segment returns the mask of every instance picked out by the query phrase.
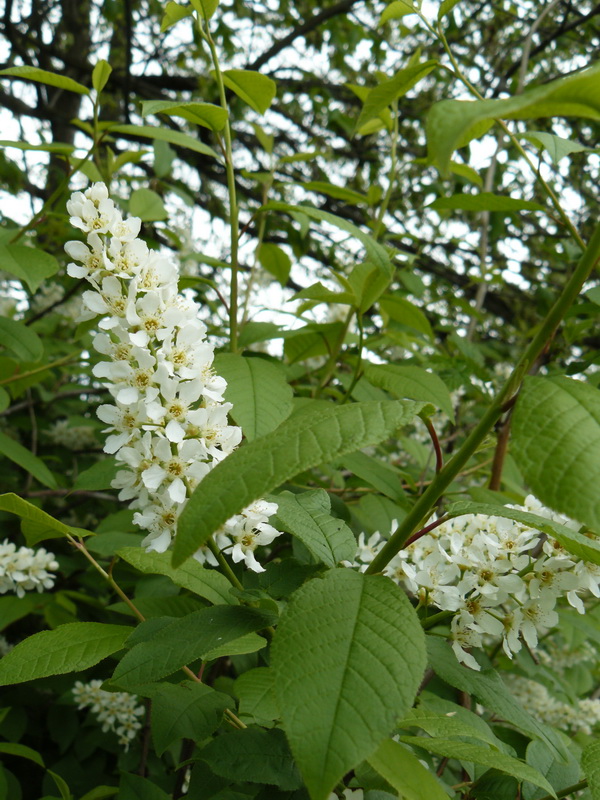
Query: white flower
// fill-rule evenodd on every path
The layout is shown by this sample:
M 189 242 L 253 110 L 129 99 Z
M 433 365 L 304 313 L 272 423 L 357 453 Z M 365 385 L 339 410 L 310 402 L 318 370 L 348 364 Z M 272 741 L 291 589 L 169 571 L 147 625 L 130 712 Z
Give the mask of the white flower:
M 131 742 L 142 727 L 141 717 L 145 714 L 144 706 L 138 704 L 138 696 L 124 692 L 108 692 L 101 689 L 102 681 L 96 679 L 86 683 L 76 681 L 72 690 L 73 695 L 80 709 L 88 707 L 102 725 L 103 732 L 113 731 L 119 738 L 119 742 L 127 751 Z
M 54 555 L 43 548 L 36 550 L 23 546 L 17 548 L 14 543 L 5 540 L 0 545 L 0 595 L 10 591 L 17 593 L 17 597 L 23 597 L 27 591 L 35 589 L 39 592 L 53 587 L 56 578 L 53 574 L 59 567 Z

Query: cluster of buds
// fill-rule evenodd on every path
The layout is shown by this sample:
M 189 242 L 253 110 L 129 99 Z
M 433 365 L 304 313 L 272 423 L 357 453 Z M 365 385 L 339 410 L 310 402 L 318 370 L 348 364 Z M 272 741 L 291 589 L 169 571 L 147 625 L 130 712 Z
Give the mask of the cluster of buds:
M 6 540 L 0 544 L 0 594 L 15 592 L 18 597 L 23 597 L 27 591 L 36 590 L 40 592 L 53 588 L 56 576 L 52 573 L 57 570 L 59 566 L 54 555 L 41 548 L 34 550 L 25 546 L 18 547 L 13 543 Z

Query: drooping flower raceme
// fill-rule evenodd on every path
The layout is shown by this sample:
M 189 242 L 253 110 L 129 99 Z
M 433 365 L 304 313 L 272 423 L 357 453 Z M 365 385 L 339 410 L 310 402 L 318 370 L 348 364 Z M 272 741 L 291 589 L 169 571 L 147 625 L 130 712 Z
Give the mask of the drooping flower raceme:
M 138 704 L 138 696 L 124 692 L 108 692 L 101 689 L 102 680 L 95 679 L 87 683 L 77 681 L 71 690 L 80 710 L 88 706 L 102 726 L 103 732 L 112 731 L 119 737 L 119 743 L 127 750 L 131 742 L 142 727 L 141 719 L 145 712 L 145 706 Z
M 106 453 L 113 454 L 122 467 L 112 485 L 120 490 L 118 498 L 129 501 L 136 511 L 133 522 L 148 532 L 143 542 L 147 549 L 164 553 L 176 532 L 177 521 L 191 492 L 213 467 L 235 449 L 243 436 L 240 428 L 227 422 L 232 405 L 223 401 L 226 382 L 212 370 L 213 346 L 206 339 L 206 328 L 199 318 L 199 305 L 178 293 L 178 272 L 172 261 L 149 249 L 138 236 L 142 222 L 136 217 L 123 218 L 102 183 L 96 183 L 84 192 L 75 192 L 67 205 L 72 224 L 86 234 L 87 243 L 72 240 L 64 247 L 73 261 L 66 270 L 70 276 L 87 280 L 93 288 L 83 293 L 86 319 L 101 315 L 93 347 L 106 358 L 94 367 L 94 375 L 104 381 L 114 402 L 99 406 L 98 416 L 107 426 Z M 267 522 L 278 506 L 259 500 L 228 521 L 214 536 L 219 549 L 230 549 L 233 561 L 243 561 L 252 571 L 264 571 L 253 554 L 257 546 L 270 544 L 280 533 Z M 195 555 L 199 561 L 215 564 L 214 556 L 204 547 Z
M 533 680 L 507 672 L 506 679 L 513 695 L 529 713 L 540 721 L 553 726 L 562 731 L 574 734 L 580 732 L 590 736 L 600 724 L 600 699 L 590 698 L 577 699 L 573 704 L 558 699 L 551 694 L 545 685 Z
M 0 544 L 0 594 L 15 592 L 18 597 L 23 597 L 26 592 L 35 589 L 39 592 L 53 588 L 56 576 L 52 573 L 58 569 L 59 565 L 54 555 L 43 548 L 36 550 L 24 546 L 18 547 L 13 543 L 6 540 Z
M 417 598 L 420 604 L 455 613 L 451 622 L 452 647 L 458 659 L 476 670 L 480 666 L 468 649 L 481 647 L 486 636 L 500 638 L 506 654 L 511 657 L 521 649 L 523 640 L 531 649 L 537 646 L 539 633 L 555 627 L 558 623 L 557 600 L 563 596 L 580 614 L 586 611 L 580 594 L 589 593 L 600 598 L 600 567 L 581 560 L 567 551 L 553 538 L 515 521 L 494 516 L 466 515 L 445 522 L 400 552 L 389 563 L 383 571 Z M 360 537 L 355 566 L 364 570 L 386 542 L 374 533 L 367 541 Z M 529 496 L 521 509 L 578 530 L 579 524 L 542 506 L 536 498 Z

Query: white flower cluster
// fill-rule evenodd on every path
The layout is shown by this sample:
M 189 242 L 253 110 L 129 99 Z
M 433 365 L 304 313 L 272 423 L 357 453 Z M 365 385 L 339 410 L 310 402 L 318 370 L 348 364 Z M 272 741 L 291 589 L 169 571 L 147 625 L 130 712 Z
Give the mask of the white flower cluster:
M 94 428 L 82 425 L 76 426 L 71 425 L 68 419 L 63 419 L 55 422 L 46 432 L 47 437 L 55 444 L 74 451 L 83 451 L 98 447 L 98 442 L 96 438 Z
M 10 591 L 17 593 L 17 597 L 23 597 L 27 591 L 35 589 L 39 592 L 54 587 L 55 577 L 51 572 L 58 569 L 59 565 L 55 558 L 54 554 L 47 552 L 43 547 L 36 550 L 23 546 L 17 548 L 14 543 L 5 540 L 0 546 L 0 595 Z
M 222 401 L 227 382 L 213 371 L 213 346 L 205 340 L 206 327 L 199 319 L 199 305 L 178 294 L 178 272 L 172 261 L 150 250 L 138 236 L 141 221 L 133 216 L 124 220 L 103 183 L 96 183 L 83 193 L 76 192 L 67 204 L 72 224 L 87 234 L 87 245 L 78 241 L 68 242 L 65 249 L 75 262 L 67 266 L 69 276 L 86 279 L 94 289 L 82 293 L 87 319 L 102 315 L 93 347 L 108 359 L 94 366 L 94 376 L 105 379 L 114 403 L 100 406 L 97 413 L 110 434 L 103 449 L 124 466 L 111 485 L 120 490 L 119 499 L 130 500 L 130 507 L 137 509 L 133 522 L 149 532 L 143 542 L 147 549 L 163 553 L 169 546 L 176 531 L 177 520 L 190 494 L 211 468 L 235 449 L 241 440 L 241 428 L 227 424 L 232 405 Z M 233 561 L 243 561 L 252 571 L 264 571 L 254 556 L 256 546 L 270 544 L 279 532 L 267 523 L 277 506 L 259 500 L 231 519 L 215 537 L 220 549 L 231 547 Z M 196 553 L 199 561 L 211 560 L 205 548 Z
M 560 645 L 554 641 L 550 641 L 544 640 L 544 648 L 537 651 L 537 655 L 541 663 L 551 667 L 557 672 L 562 673 L 571 668 L 586 663 L 595 663 L 598 657 L 596 649 L 588 642 L 584 642 L 574 649 L 570 648 L 564 644 Z
M 119 743 L 127 750 L 131 741 L 135 738 L 138 732 L 142 727 L 141 717 L 146 713 L 143 705 L 138 705 L 138 696 L 124 692 L 108 692 L 101 689 L 102 681 L 97 679 L 86 683 L 77 680 L 72 690 L 73 695 L 80 709 L 88 707 L 102 725 L 103 732 L 112 731 L 119 737 Z
M 537 682 L 508 672 L 505 679 L 513 695 L 529 713 L 540 721 L 553 726 L 564 732 L 574 734 L 581 732 L 589 736 L 593 734 L 594 728 L 600 724 L 600 700 L 587 698 L 578 700 L 576 705 L 571 705 L 552 696 L 544 685 Z
M 452 647 L 459 660 L 474 669 L 481 668 L 467 649 L 482 647 L 484 636 L 501 637 L 504 651 L 510 658 L 521 649 L 523 639 L 531 649 L 538 645 L 538 633 L 557 626 L 558 616 L 555 607 L 558 599 L 566 594 L 567 602 L 583 614 L 585 609 L 579 593 L 588 592 L 600 598 L 600 567 L 580 560 L 565 550 L 556 540 L 520 523 L 494 516 L 465 515 L 445 522 L 397 554 L 383 571 L 418 598 L 420 605 L 431 605 L 441 610 L 455 612 L 451 624 Z M 524 506 L 513 507 L 550 519 L 577 530 L 581 525 L 546 508 L 533 496 L 527 496 Z M 357 555 L 357 565 L 365 569 L 385 543 L 376 533 L 367 540 L 361 533 Z

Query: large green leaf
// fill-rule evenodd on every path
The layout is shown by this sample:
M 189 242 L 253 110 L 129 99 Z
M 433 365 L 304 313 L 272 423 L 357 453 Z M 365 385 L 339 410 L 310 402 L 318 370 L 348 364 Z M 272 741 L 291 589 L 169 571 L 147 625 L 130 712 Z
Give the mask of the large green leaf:
M 199 562 L 194 559 L 175 569 L 171 563 L 171 557 L 169 553 L 146 552 L 142 547 L 125 547 L 117 551 L 117 555 L 122 558 L 141 572 L 145 574 L 158 574 L 167 576 L 177 585 L 183 587 L 214 604 L 236 604 L 236 599 L 230 592 L 231 586 L 223 574 L 217 571 L 203 568 Z
M 581 772 L 577 750 L 580 750 L 577 746 L 570 748 L 568 740 L 566 744 L 568 748 L 569 760 L 566 764 L 556 758 L 555 754 L 542 742 L 538 740 L 532 740 L 527 747 L 526 756 L 526 762 L 539 771 L 551 784 L 556 792 L 563 790 L 577 782 Z M 523 800 L 540 800 L 544 793 L 533 785 L 529 783 L 525 783 L 522 788 Z
M 439 198 L 426 207 L 436 210 L 449 209 L 469 210 L 474 211 L 511 212 L 523 210 L 546 211 L 545 207 L 539 203 L 506 196 L 502 196 L 487 192 L 482 192 L 478 194 L 460 194 Z
M 52 86 L 80 94 L 89 94 L 89 89 L 76 81 L 66 76 L 30 66 L 20 66 L 0 70 L 0 76 L 10 76 L 24 79 Z
M 396 100 L 401 97 L 435 68 L 437 61 L 430 60 L 423 63 L 410 66 L 400 70 L 390 79 L 384 81 L 369 91 L 356 124 L 356 128 L 359 134 L 367 124 Z
M 174 741 L 185 738 L 200 742 L 212 734 L 220 724 L 224 709 L 228 707 L 235 707 L 231 698 L 203 684 L 190 681 L 185 681 L 180 684 L 161 683 L 156 685 L 151 693 L 152 705 L 151 725 L 153 742 L 159 757 Z
M 13 493 L 0 495 L 0 510 L 15 514 L 22 519 L 29 546 L 45 539 L 62 537 L 70 534 L 75 537 L 92 535 L 89 531 L 64 524 L 32 504 Z
M 529 377 L 525 380 L 513 414 L 511 451 L 524 478 L 534 494 L 548 506 L 590 526 L 594 530 L 600 532 L 600 494 L 597 489 L 600 482 L 600 390 L 579 381 L 560 376 L 556 377 Z
M 152 100 L 142 102 L 142 113 L 144 117 L 161 113 L 171 116 L 183 118 L 194 124 L 202 126 L 214 131 L 221 131 L 227 122 L 227 114 L 223 107 L 208 103 L 199 103 L 195 102 L 183 103 L 164 100 Z
M 259 728 L 248 728 L 231 732 L 213 739 L 199 753 L 200 757 L 207 762 L 214 773 L 226 777 L 235 776 L 237 781 L 247 781 L 276 786 L 282 790 L 291 791 L 301 788 L 302 782 L 300 776 L 292 758 L 284 733 L 279 729 L 264 730 Z
M 276 210 L 291 213 L 300 212 L 311 218 L 326 222 L 348 233 L 363 244 L 371 262 L 383 273 L 391 278 L 395 273 L 386 249 L 371 236 L 365 233 L 358 227 L 344 219 L 328 212 L 307 206 L 297 206 L 279 202 L 271 202 L 261 207 L 260 211 Z
M 401 741 L 421 748 L 440 756 L 495 769 L 506 773 L 516 778 L 520 781 L 527 781 L 541 787 L 554 797 L 556 797 L 553 787 L 537 769 L 513 757 L 499 751 L 497 749 L 469 743 L 437 738 L 409 736 L 400 736 Z
M 465 514 L 479 514 L 504 518 L 514 520 L 531 528 L 536 529 L 554 538 L 567 550 L 583 560 L 600 565 L 600 540 L 586 536 L 566 526 L 537 515 L 503 506 L 460 501 L 448 507 L 446 513 L 451 517 L 461 516 Z
M 299 473 L 342 455 L 385 440 L 421 410 L 423 404 L 411 401 L 374 402 L 337 406 L 319 407 L 313 411 L 311 404 L 302 412 L 283 422 L 277 430 L 237 450 L 217 465 L 203 480 L 189 499 L 179 521 L 172 563 L 179 565 L 195 552 L 206 539 L 233 515 Z
M 122 125 L 111 125 L 109 133 L 114 134 L 122 133 L 137 137 L 147 138 L 170 143 L 179 147 L 210 156 L 221 161 L 221 156 L 212 148 L 200 141 L 184 133 L 166 128 L 162 128 L 151 126 L 140 126 L 124 124 Z
M 59 265 L 56 259 L 44 251 L 23 245 L 0 244 L 0 269 L 14 276 L 26 284 L 32 292 L 36 291 L 46 278 L 55 274 L 59 270 Z
M 44 762 L 42 756 L 35 750 L 27 746 L 21 744 L 8 742 L 0 742 L 0 753 L 4 753 L 21 757 L 32 761 L 42 767 L 44 767 Z
M 138 217 L 144 222 L 165 220 L 168 216 L 162 197 L 155 192 L 146 188 L 141 188 L 135 190 L 131 195 L 129 205 L 129 212 L 133 215 Z
M 432 772 L 424 766 L 414 754 L 397 742 L 392 740 L 386 740 L 379 747 L 368 759 L 369 764 L 389 783 L 398 791 L 400 796 L 406 800 L 448 800 L 448 795 Z
M 592 800 L 600 800 L 600 741 L 596 740 L 589 743 L 585 748 L 582 755 L 581 764 L 584 773 L 588 781 L 588 785 L 591 793 Z
M 426 124 L 429 156 L 438 165 L 443 175 L 447 175 L 449 161 L 454 150 L 466 144 L 472 137 L 481 135 L 489 128 L 489 122 L 495 119 L 531 119 L 547 117 L 581 117 L 600 120 L 600 64 L 595 64 L 589 68 L 569 77 L 561 78 L 507 99 L 470 101 L 446 100 L 434 104 L 429 113 Z
M 274 675 L 272 669 L 265 667 L 260 667 L 246 671 L 235 681 L 234 690 L 235 694 L 239 699 L 239 714 L 251 716 L 258 721 L 271 721 L 279 717 L 274 687 Z
M 247 607 L 223 605 L 202 609 L 165 625 L 152 637 L 135 645 L 123 658 L 117 667 L 111 680 L 120 687 L 129 688 L 156 681 L 173 673 L 188 663 L 201 658 L 213 649 L 246 634 L 266 627 L 274 621 L 272 615 Z
M 324 578 L 311 580 L 294 593 L 282 617 L 272 644 L 272 665 L 275 675 L 275 688 L 284 727 L 312 800 L 325 800 L 339 779 L 347 772 L 373 753 L 384 738 L 391 733 L 398 718 L 404 715 L 412 703 L 422 677 L 426 659 L 423 634 L 416 615 L 404 593 L 389 579 L 379 576 L 367 576 L 348 569 L 333 569 Z
M 333 567 L 343 560 L 353 560 L 356 550 L 356 538 L 344 521 L 331 516 L 331 505 L 328 493 L 323 488 L 298 494 L 284 492 L 272 498 L 278 505 L 278 510 L 273 522 L 281 529 L 290 532 L 303 542 L 316 559 L 329 567 Z
M 6 317 L 0 317 L 0 345 L 4 347 L 20 361 L 33 362 L 37 362 L 42 358 L 44 350 L 42 342 L 38 335 L 31 328 L 26 326 L 23 322 L 14 320 Z
M 52 489 L 57 488 L 56 480 L 54 476 L 43 461 L 16 441 L 4 433 L 0 432 L 0 456 L 4 456 L 18 465 L 28 472 L 42 484 Z
M 225 399 L 233 404 L 231 415 L 237 424 L 240 425 L 246 438 L 250 441 L 273 431 L 291 413 L 293 392 L 291 387 L 286 381 L 283 371 L 274 364 L 261 358 L 247 358 L 236 354 L 224 353 L 217 356 L 215 360 L 215 368 L 218 374 L 223 376 L 228 384 L 225 394 Z
M 132 631 L 132 627 L 92 622 L 76 622 L 61 625 L 54 630 L 37 633 L 22 641 L 0 660 L 0 685 L 10 685 L 48 676 L 80 671 L 95 665 L 103 659 L 121 649 Z
M 408 365 L 384 364 L 386 365 L 366 365 L 364 375 L 370 383 L 385 390 L 398 397 L 426 401 L 433 404 L 446 413 L 450 420 L 454 422 L 454 410 L 450 393 L 444 382 L 437 375 L 419 367 Z
M 398 322 L 423 334 L 430 339 L 433 339 L 433 332 L 430 324 L 423 310 L 404 297 L 394 294 L 389 294 L 379 297 L 379 304 L 386 327 L 388 323 L 387 317 Z
M 259 114 L 264 114 L 270 106 L 276 94 L 276 83 L 270 78 L 255 71 L 231 69 L 223 72 L 222 76 L 225 86 L 230 89 Z

